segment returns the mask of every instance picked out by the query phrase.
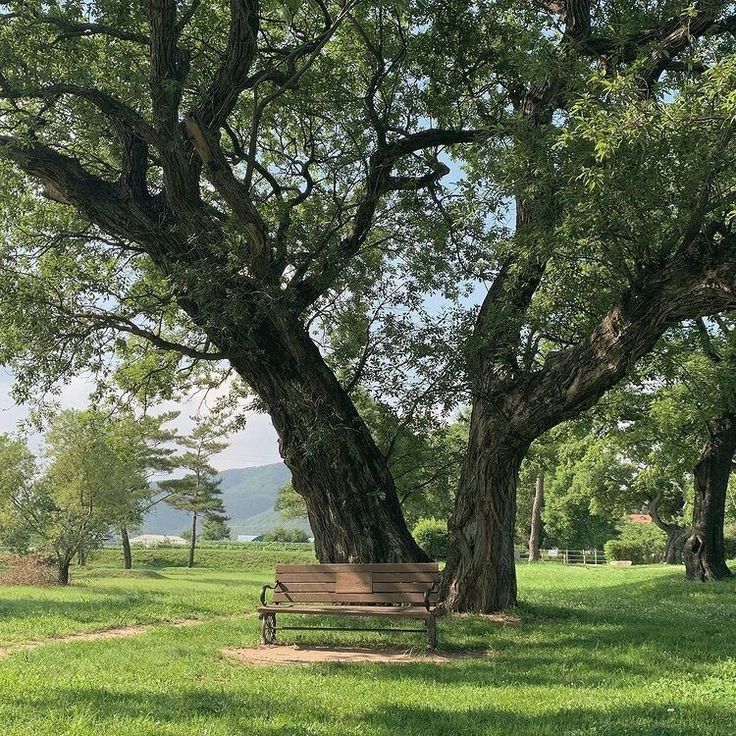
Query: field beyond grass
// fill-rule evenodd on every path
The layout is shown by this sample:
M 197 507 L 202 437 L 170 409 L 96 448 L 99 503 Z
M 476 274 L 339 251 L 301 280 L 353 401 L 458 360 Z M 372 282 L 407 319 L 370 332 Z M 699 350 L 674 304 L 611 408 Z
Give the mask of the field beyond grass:
M 12 647 L 0 661 L 0 734 L 7 736 L 194 736 L 286 735 L 533 736 L 631 735 L 644 736 L 732 736 L 736 731 L 736 582 L 702 585 L 683 582 L 681 570 L 657 566 L 637 568 L 581 568 L 546 563 L 518 568 L 522 603 L 508 623 L 481 617 L 462 616 L 440 620 L 440 646 L 447 651 L 488 650 L 488 656 L 442 664 L 324 664 L 251 668 L 223 656 L 222 648 L 256 645 L 260 633 L 255 611 L 259 586 L 273 579 L 274 550 L 266 550 L 242 569 L 160 567 L 120 571 L 103 558 L 90 568 L 73 571 L 73 585 L 67 588 L 0 588 L 0 649 Z M 291 643 L 423 647 L 422 636 L 393 633 L 285 631 L 280 639 Z M 71 634 L 146 623 L 152 628 L 130 638 L 53 643 L 53 639 Z M 195 618 L 204 621 L 197 626 L 175 627 L 169 623 Z M 22 642 L 47 642 L 34 649 L 17 648 Z

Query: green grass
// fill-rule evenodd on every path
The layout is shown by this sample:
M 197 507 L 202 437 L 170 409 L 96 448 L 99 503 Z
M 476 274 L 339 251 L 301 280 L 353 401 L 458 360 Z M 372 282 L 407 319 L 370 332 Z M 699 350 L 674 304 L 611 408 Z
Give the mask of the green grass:
M 65 590 L 0 589 L 0 645 L 96 628 L 195 617 L 211 619 L 196 627 L 175 628 L 162 625 L 132 639 L 50 644 L 0 660 L 0 733 L 9 736 L 205 736 L 329 734 L 434 736 L 541 735 L 733 736 L 736 719 L 736 582 L 702 586 L 681 581 L 681 571 L 658 567 L 620 569 L 567 567 L 555 565 L 521 566 L 519 573 L 523 601 L 517 612 L 522 625 L 503 624 L 478 617 L 459 617 L 440 621 L 440 645 L 446 650 L 491 649 L 491 657 L 439 665 L 326 665 L 250 668 L 227 659 L 218 650 L 228 646 L 246 646 L 258 642 L 258 622 L 253 614 L 259 585 L 274 573 L 270 564 L 240 572 L 213 569 L 140 571 L 129 575 L 99 568 L 77 573 L 75 585 Z M 285 641 L 344 644 L 404 644 L 420 647 L 421 636 L 393 633 L 283 632 Z M 219 618 L 243 611 L 248 615 Z
M 196 567 L 209 568 L 241 570 L 256 566 L 261 567 L 274 567 L 277 563 L 292 564 L 316 562 L 313 545 L 304 543 L 252 543 L 244 544 L 216 542 L 198 543 L 195 557 Z M 133 553 L 136 566 L 150 568 L 185 567 L 188 557 L 188 548 L 163 546 L 155 548 L 134 548 Z M 90 563 L 96 567 L 120 568 L 121 564 L 122 554 L 119 548 L 105 548 L 92 553 Z

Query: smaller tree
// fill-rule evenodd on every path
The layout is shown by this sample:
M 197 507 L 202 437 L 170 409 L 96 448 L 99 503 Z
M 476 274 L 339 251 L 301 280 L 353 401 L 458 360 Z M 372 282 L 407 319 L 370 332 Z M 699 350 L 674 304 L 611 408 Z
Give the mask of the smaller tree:
M 0 543 L 19 553 L 27 553 L 35 538 L 42 538 L 45 525 L 46 501 L 37 482 L 38 469 L 35 458 L 23 440 L 4 434 L 0 436 Z
M 221 497 L 220 480 L 212 479 L 215 473 L 214 469 L 208 466 L 201 466 L 197 472 L 190 473 L 180 479 L 171 479 L 163 481 L 158 485 L 169 494 L 165 501 L 174 508 L 189 513 L 191 518 L 191 526 L 189 532 L 190 546 L 187 567 L 194 567 L 197 536 L 197 527 L 198 519 L 202 517 L 209 520 L 225 522 L 227 518 Z
M 134 453 L 139 485 L 129 488 L 130 500 L 127 514 L 121 520 L 120 529 L 123 553 L 123 565 L 125 569 L 132 569 L 132 553 L 129 536 L 129 529 L 140 525 L 148 511 L 164 499 L 150 481 L 156 474 L 169 473 L 177 466 L 177 460 L 174 456 L 176 451 L 172 444 L 176 438 L 176 430 L 168 429 L 165 425 L 177 417 L 179 412 L 169 412 L 154 416 L 146 414 L 136 418 L 131 415 L 128 421 L 129 440 Z
M 54 418 L 45 437 L 44 451 L 48 466 L 42 476 L 37 473 L 35 459 L 23 442 L 4 437 L 0 445 L 0 461 L 3 465 L 0 481 L 0 523 L 5 538 L 11 540 L 16 549 L 23 550 L 32 545 L 53 555 L 57 563 L 59 583 L 68 584 L 71 561 L 76 555 L 97 547 L 131 514 L 135 496 L 130 493 L 130 488 L 140 488 L 142 484 L 136 461 L 136 446 L 131 441 L 130 424 L 125 420 L 92 409 L 84 411 L 64 411 Z
M 424 518 L 419 520 L 412 530 L 412 534 L 419 545 L 430 557 L 436 560 L 445 560 L 447 553 L 448 531 L 446 521 L 433 518 Z
M 188 562 L 188 567 L 194 567 L 197 538 L 197 526 L 199 518 L 224 523 L 227 518 L 222 500 L 220 487 L 221 479 L 216 478 L 217 472 L 210 462 L 212 457 L 227 447 L 227 443 L 224 439 L 230 431 L 229 424 L 220 412 L 216 412 L 206 417 L 196 417 L 194 429 L 190 435 L 183 437 L 178 441 L 186 450 L 178 460 L 178 465 L 190 471 L 184 478 L 163 480 L 158 487 L 166 494 L 165 502 L 174 508 L 189 513 L 191 518 L 191 532 Z

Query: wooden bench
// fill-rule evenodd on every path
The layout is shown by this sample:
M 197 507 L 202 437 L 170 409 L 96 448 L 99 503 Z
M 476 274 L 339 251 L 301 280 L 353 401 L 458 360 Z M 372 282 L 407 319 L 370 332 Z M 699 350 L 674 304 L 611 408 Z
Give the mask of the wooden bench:
M 385 563 L 381 564 L 348 564 L 280 565 L 276 567 L 276 579 L 274 585 L 264 585 L 261 591 L 258 614 L 262 622 L 262 643 L 269 644 L 275 643 L 277 628 L 276 615 L 295 614 L 376 617 L 401 620 L 412 619 L 424 621 L 425 628 L 402 628 L 389 630 L 405 632 L 426 632 L 428 648 L 435 649 L 437 645 L 436 617 L 437 585 L 439 574 L 437 563 Z M 361 629 L 301 626 L 278 626 L 282 630 L 360 630 L 383 631 L 387 629 Z M 267 603 L 265 592 L 270 589 L 274 591 L 272 603 Z

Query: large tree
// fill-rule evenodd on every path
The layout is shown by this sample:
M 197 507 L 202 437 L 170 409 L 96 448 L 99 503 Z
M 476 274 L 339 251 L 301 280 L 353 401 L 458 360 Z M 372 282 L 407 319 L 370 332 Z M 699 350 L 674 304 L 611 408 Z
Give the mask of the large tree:
M 733 228 L 734 145 L 733 140 L 734 20 L 729 2 L 654 2 L 641 9 L 625 3 L 597 3 L 586 0 L 540 0 L 534 3 L 455 3 L 434 26 L 434 42 L 462 61 L 448 65 L 447 83 L 437 95 L 459 87 L 480 116 L 498 120 L 500 109 L 506 114 L 504 142 L 491 141 L 465 162 L 474 179 L 508 204 L 506 221 L 499 224 L 499 243 L 488 271 L 489 285 L 465 350 L 472 401 L 469 447 L 450 525 L 450 545 L 443 585 L 448 607 L 458 610 L 492 611 L 515 604 L 517 595 L 513 545 L 519 466 L 534 438 L 595 404 L 675 322 L 736 307 L 736 235 Z
M 450 169 L 437 159 L 442 147 L 476 139 L 475 131 L 433 127 L 409 53 L 403 3 L 258 1 L 240 0 L 182 3 L 152 0 L 124 7 L 105 0 L 83 5 L 59 0 L 37 7 L 21 0 L 1 3 L 8 11 L 0 20 L 0 153 L 11 166 L 4 184 L 6 239 L 0 291 L 5 302 L 3 359 L 16 367 L 21 396 L 50 375 L 68 374 L 85 366 L 104 370 L 106 350 L 139 358 L 146 345 L 172 356 L 163 360 L 170 371 L 191 369 L 194 363 L 225 361 L 242 377 L 271 416 L 296 490 L 305 500 L 319 558 L 324 561 L 425 559 L 404 525 L 392 476 L 369 431 L 309 333 L 336 296 L 347 290 L 392 236 L 399 199 L 432 187 Z

